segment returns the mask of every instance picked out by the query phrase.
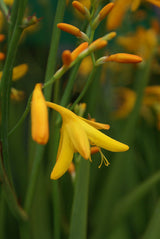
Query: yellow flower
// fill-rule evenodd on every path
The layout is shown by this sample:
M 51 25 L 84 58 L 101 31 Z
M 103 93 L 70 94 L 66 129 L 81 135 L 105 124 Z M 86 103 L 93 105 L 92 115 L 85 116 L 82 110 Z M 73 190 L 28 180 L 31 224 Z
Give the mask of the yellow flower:
M 129 8 L 133 11 L 137 10 L 140 5 L 142 0 L 116 0 L 115 2 L 115 6 L 114 6 L 112 11 L 109 13 L 107 21 L 107 26 L 108 30 L 112 30 L 115 29 L 121 25 L 123 18 L 124 17 L 126 12 L 127 12 Z M 145 1 L 157 6 L 158 7 L 160 7 L 160 1 L 158 0 L 145 0 Z
M 128 116 L 133 109 L 134 105 L 135 105 L 136 97 L 136 93 L 132 90 L 128 88 L 124 87 L 119 87 L 119 88 L 115 90 L 115 94 L 117 98 L 117 104 L 118 106 L 116 110 L 114 112 L 113 110 L 112 116 L 115 118 L 124 118 Z
M 23 64 L 19 65 L 13 68 L 12 79 L 14 81 L 18 80 L 19 79 L 25 75 L 27 73 L 28 69 L 28 65 L 26 64 Z M 0 75 L 0 79 L 1 81 L 2 73 L 3 73 L 1 70 Z
M 147 30 L 142 27 L 139 27 L 136 32 L 135 34 L 123 37 L 118 37 L 117 42 L 124 47 L 129 51 L 137 54 L 138 55 L 139 55 L 145 59 L 148 59 L 151 55 L 154 49 L 157 45 L 157 36 L 155 31 L 151 29 L 147 29 Z
M 63 107 L 56 104 L 50 102 L 46 102 L 47 106 L 57 111 L 61 114 L 63 121 L 61 130 L 61 134 L 59 146 L 56 163 L 52 171 L 51 175 L 51 179 L 57 179 L 63 175 L 68 169 L 72 161 L 74 152 L 79 152 L 81 156 L 85 159 L 91 159 L 90 143 L 97 146 L 113 152 L 120 152 L 128 150 L 129 148 L 128 146 L 113 139 L 102 133 L 97 129 L 107 129 L 110 127 L 107 125 L 98 123 L 93 121 L 87 120 L 75 114 L 71 111 Z M 106 158 L 102 154 L 102 161 L 107 165 L 109 164 Z
M 48 141 L 49 135 L 48 116 L 48 112 L 44 97 L 42 91 L 42 84 L 36 84 L 35 88 L 33 92 L 32 100 L 31 105 L 31 112 L 32 130 L 32 136 L 33 140 L 40 144 L 46 144 Z

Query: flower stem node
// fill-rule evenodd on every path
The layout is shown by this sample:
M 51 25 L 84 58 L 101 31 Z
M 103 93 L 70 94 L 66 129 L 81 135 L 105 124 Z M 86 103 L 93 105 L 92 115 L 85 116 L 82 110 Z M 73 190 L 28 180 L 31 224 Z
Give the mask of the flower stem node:
M 31 105 L 31 116 L 32 136 L 33 140 L 40 144 L 45 144 L 48 142 L 49 134 L 48 116 L 48 112 L 46 104 L 45 99 L 42 92 L 42 84 L 39 83 L 38 85 L 37 83 L 33 92 L 32 100 Z

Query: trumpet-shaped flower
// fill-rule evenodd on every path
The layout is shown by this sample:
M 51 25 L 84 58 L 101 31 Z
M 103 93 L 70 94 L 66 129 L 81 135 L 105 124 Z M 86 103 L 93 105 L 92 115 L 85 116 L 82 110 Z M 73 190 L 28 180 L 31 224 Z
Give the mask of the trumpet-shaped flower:
M 88 120 L 76 115 L 72 111 L 56 104 L 50 102 L 46 102 L 46 105 L 51 108 L 52 108 L 61 114 L 63 122 L 62 124 L 60 141 L 59 146 L 56 163 L 52 171 L 51 175 L 51 179 L 57 179 L 63 175 L 68 169 L 72 161 L 74 152 L 78 152 L 85 159 L 91 159 L 91 155 L 90 144 L 92 144 L 110 151 L 115 152 L 120 152 L 128 150 L 129 148 L 128 146 L 113 139 L 102 133 L 97 129 L 109 129 L 109 125 L 103 124 Z M 108 161 L 102 156 L 102 161 L 108 166 Z

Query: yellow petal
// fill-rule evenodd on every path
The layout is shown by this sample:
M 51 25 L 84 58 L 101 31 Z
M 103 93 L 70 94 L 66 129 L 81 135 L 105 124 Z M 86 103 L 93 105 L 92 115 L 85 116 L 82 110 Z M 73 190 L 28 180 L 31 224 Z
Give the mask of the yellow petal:
M 79 118 L 92 126 L 97 129 L 104 129 L 108 130 L 110 127 L 110 125 L 106 124 L 99 123 L 91 120 L 88 120 L 84 118 L 79 116 Z
M 81 123 L 83 126 L 84 130 L 85 130 L 88 137 L 91 141 L 91 142 L 100 147 L 113 152 L 119 152 L 126 151 L 130 148 L 128 146 L 122 143 L 115 140 L 99 131 L 93 127 L 87 124 L 83 121 L 81 121 Z
M 50 178 L 55 180 L 61 177 L 68 169 L 71 163 L 73 158 L 74 150 L 71 142 L 66 131 L 65 131 L 63 127 L 62 126 L 61 133 L 60 142 L 57 156 L 57 160 L 55 165 L 51 173 L 51 174 Z
M 83 158 L 88 159 L 89 159 L 90 155 L 90 146 L 89 141 L 87 135 L 84 130 L 80 123 L 79 122 L 78 117 L 76 121 L 76 119 L 72 119 L 72 121 L 65 123 L 65 120 L 64 123 L 65 130 L 66 130 L 69 137 L 72 142 L 74 149 L 75 152 L 79 152 Z
M 19 79 L 25 75 L 27 73 L 28 69 L 28 65 L 26 64 L 22 64 L 20 65 L 19 65 L 13 68 L 12 80 L 15 81 Z

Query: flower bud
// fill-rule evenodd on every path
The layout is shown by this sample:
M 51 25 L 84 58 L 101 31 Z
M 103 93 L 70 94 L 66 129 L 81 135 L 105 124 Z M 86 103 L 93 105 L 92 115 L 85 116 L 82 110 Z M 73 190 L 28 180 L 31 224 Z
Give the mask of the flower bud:
M 48 112 L 47 107 L 44 96 L 43 97 L 42 90 L 42 84 L 38 83 L 40 84 L 36 84 L 35 88 L 33 92 L 32 100 L 31 105 L 31 120 L 32 126 L 31 124 L 32 132 L 32 137 L 37 143 L 42 144 L 46 144 L 48 141 L 49 135 L 48 116 Z

